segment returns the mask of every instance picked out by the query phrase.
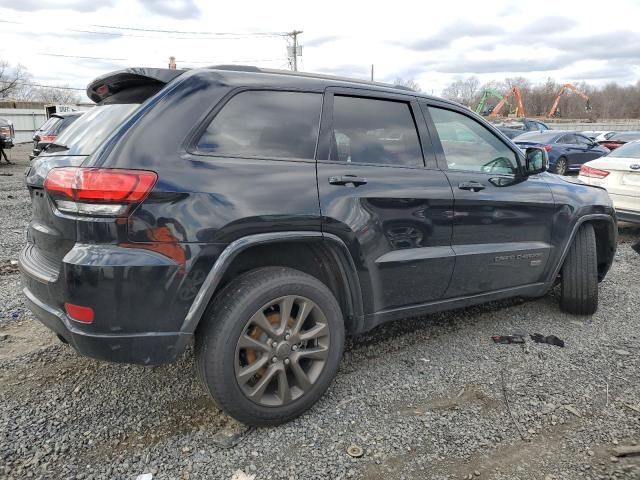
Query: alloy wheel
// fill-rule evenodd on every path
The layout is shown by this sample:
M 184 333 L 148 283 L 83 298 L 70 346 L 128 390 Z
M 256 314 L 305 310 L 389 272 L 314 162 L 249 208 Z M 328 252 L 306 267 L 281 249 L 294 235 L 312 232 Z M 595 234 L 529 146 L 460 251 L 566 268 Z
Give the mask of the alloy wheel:
M 264 305 L 248 320 L 237 342 L 235 356 L 235 373 L 236 381 L 247 398 L 257 404 L 264 406 L 283 406 L 297 400 L 313 387 L 323 370 L 328 359 L 330 338 L 329 325 L 325 315 L 315 303 L 308 298 L 290 295 L 278 298 Z

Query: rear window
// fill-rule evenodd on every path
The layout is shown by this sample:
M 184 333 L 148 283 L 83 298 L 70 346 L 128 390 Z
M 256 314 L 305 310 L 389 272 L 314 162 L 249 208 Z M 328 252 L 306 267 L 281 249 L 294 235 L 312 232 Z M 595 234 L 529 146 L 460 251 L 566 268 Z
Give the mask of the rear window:
M 61 120 L 59 117 L 51 117 L 43 123 L 38 129 L 38 132 L 47 132 L 50 128 Z
M 316 93 L 273 91 L 244 91 L 233 97 L 213 119 L 198 142 L 197 147 L 198 151 L 224 156 L 253 157 L 267 157 L 291 159 L 313 159 L 317 140 L 321 110 L 322 94 Z
M 72 116 L 67 116 L 62 118 L 58 118 L 57 122 L 51 126 L 47 133 L 53 135 L 57 135 L 61 133 L 65 129 L 78 119 L 81 116 L 74 115 Z
M 55 144 L 68 147 L 64 149 L 50 149 L 49 153 L 61 155 L 91 155 L 103 141 L 115 130 L 117 126 L 124 122 L 140 104 L 112 104 L 92 108 L 74 121 L 70 127 L 64 130 L 60 136 L 55 140 Z
M 610 137 L 609 139 L 611 140 L 615 140 L 626 141 L 626 142 L 635 140 L 640 139 L 640 132 L 620 132 L 622 133 L 617 133 Z
M 558 132 L 550 132 L 530 132 L 522 134 L 517 137 L 517 142 L 551 142 L 558 136 Z
M 609 153 L 607 157 L 616 157 L 629 158 L 640 159 L 640 142 L 633 141 L 635 142 L 625 144 Z

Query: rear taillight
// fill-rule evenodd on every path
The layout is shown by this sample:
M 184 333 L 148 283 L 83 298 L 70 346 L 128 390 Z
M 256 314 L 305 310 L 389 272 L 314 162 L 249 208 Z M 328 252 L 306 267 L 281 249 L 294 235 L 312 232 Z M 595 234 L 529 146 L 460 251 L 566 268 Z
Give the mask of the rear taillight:
M 552 150 L 553 147 L 550 145 L 542 145 L 541 148 L 548 152 L 548 151 Z
M 54 200 L 58 209 L 63 212 L 89 215 L 110 216 L 121 216 L 126 214 L 129 206 L 144 200 L 153 187 L 157 179 L 157 174 L 151 171 L 115 169 L 68 167 L 50 169 L 44 183 L 44 188 Z
M 610 172 L 603 170 L 584 165 L 582 165 L 579 174 L 586 177 L 591 178 L 602 179 L 609 175 Z
M 57 137 L 57 135 L 41 135 L 40 137 L 40 141 L 45 142 L 54 142 Z

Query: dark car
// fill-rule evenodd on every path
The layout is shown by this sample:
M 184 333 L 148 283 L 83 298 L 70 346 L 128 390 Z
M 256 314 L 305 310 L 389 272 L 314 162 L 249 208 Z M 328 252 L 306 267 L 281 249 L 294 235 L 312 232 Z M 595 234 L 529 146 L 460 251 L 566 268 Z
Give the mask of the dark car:
M 550 129 L 544 122 L 525 118 L 509 118 L 498 122 L 494 122 L 494 125 L 509 138 L 515 138 L 526 132 L 534 131 L 535 132 L 542 132 Z
M 55 142 L 58 136 L 81 116 L 85 113 L 79 110 L 78 112 L 60 113 L 53 114 L 35 133 L 33 137 L 33 149 L 29 157 L 31 161 L 36 157 L 53 142 Z
M 533 132 L 525 133 L 519 136 L 514 140 L 517 145 L 523 148 L 531 147 L 533 146 L 545 149 L 548 153 L 549 159 L 550 170 L 559 175 L 565 175 L 570 172 L 578 172 L 582 164 L 600 157 L 609 153 L 609 150 L 579 132 L 550 130 L 545 132 Z
M 26 244 L 19 257 L 27 303 L 39 319 L 81 354 L 109 361 L 150 364 L 173 361 L 194 341 L 197 374 L 220 407 L 242 422 L 256 425 L 279 424 L 305 412 L 325 392 L 337 372 L 346 334 L 359 334 L 391 320 L 512 297 L 540 297 L 560 282 L 560 307 L 570 313 L 588 315 L 597 310 L 598 284 L 610 269 L 617 237 L 615 211 L 605 190 L 548 174 L 545 150 L 530 147 L 525 154 L 482 118 L 459 104 L 388 85 L 290 72 L 222 66 L 185 71 L 164 69 L 128 69 L 103 76 L 89 84 L 88 93 L 97 105 L 35 160 L 25 178 L 34 207 Z
M 614 150 L 628 142 L 638 140 L 640 139 L 640 132 L 634 131 L 628 131 L 624 132 L 618 132 L 606 139 L 598 142 L 598 144 L 610 150 Z

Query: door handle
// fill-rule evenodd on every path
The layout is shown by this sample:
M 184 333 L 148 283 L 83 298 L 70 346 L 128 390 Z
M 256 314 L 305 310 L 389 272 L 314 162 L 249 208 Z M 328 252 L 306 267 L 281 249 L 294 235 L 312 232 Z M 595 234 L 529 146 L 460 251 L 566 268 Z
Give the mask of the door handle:
M 486 188 L 483 184 L 478 182 L 472 181 L 468 182 L 461 182 L 458 186 L 459 189 L 463 190 L 467 190 L 475 192 L 477 192 Z
M 344 175 L 340 176 L 331 176 L 328 180 L 330 184 L 335 185 L 343 185 L 352 184 L 357 187 L 357 186 L 362 185 L 367 183 L 367 179 L 365 178 L 352 175 Z

